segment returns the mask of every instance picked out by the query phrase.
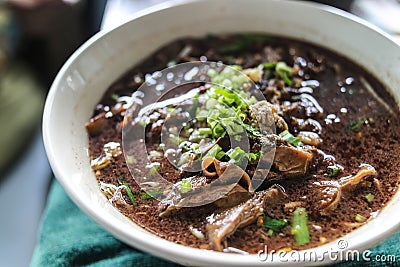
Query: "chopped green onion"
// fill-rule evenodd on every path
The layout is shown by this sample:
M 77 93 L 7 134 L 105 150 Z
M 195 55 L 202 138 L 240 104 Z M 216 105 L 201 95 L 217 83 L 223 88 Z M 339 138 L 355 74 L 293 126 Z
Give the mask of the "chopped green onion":
M 297 137 L 295 137 L 287 130 L 284 131 L 279 134 L 279 135 L 282 139 L 291 144 L 294 146 L 298 146 L 301 141 L 301 139 Z
M 269 236 L 272 236 L 274 231 L 275 230 L 269 229 L 267 232 L 268 237 Z
M 231 68 L 237 71 L 242 71 L 242 67 L 239 65 L 230 65 Z
M 250 161 L 254 161 L 261 158 L 263 154 L 262 151 L 261 151 L 254 153 L 250 152 L 246 154 L 248 155 L 246 155 L 249 160 Z
M 229 161 L 235 163 L 240 163 L 246 155 L 246 154 L 240 147 L 236 147 L 234 148 L 233 149 L 231 148 L 228 152 L 227 150 L 226 154 L 231 160 Z
M 206 156 L 209 156 L 214 157 L 219 160 L 225 155 L 225 152 L 221 150 L 223 149 L 217 144 L 216 144 L 207 152 Z
M 189 162 L 193 156 L 194 155 L 190 152 L 186 152 L 182 154 L 177 164 L 177 166 L 181 166 L 184 165 L 184 164 Z
M 200 150 L 200 148 L 199 144 L 195 143 L 192 143 L 191 148 L 191 152 L 198 158 L 200 158 L 202 153 Z
M 242 135 L 235 135 L 234 138 L 237 142 L 240 142 L 242 139 Z
M 347 126 L 346 128 L 347 130 L 356 131 L 360 130 L 360 129 L 367 121 L 367 120 L 363 118 L 358 120 L 351 120 Z
M 209 128 L 199 128 L 198 130 L 200 135 L 210 135 L 212 134 L 212 130 Z
M 289 67 L 285 62 L 278 62 L 276 65 L 275 69 L 278 74 L 282 77 L 285 83 L 289 86 L 293 85 L 292 84 L 292 80 L 289 77 L 293 75 L 293 68 Z
M 275 69 L 277 64 L 277 62 L 266 62 L 268 63 L 263 63 L 262 66 L 263 68 L 270 69 Z
M 288 225 L 288 221 L 286 220 L 277 219 L 269 217 L 270 216 L 265 216 L 263 221 L 263 225 L 273 231 L 275 231 L 279 230 L 284 227 Z
M 236 75 L 232 77 L 233 88 L 236 89 L 240 88 L 241 85 L 249 81 L 249 78 L 245 75 Z
M 225 79 L 223 80 L 221 85 L 224 87 L 228 88 L 232 88 L 233 86 L 233 84 L 230 79 Z
M 218 72 L 214 69 L 210 68 L 207 72 L 207 76 L 211 77 L 210 78 L 214 77 L 218 75 Z
M 114 93 L 112 95 L 111 93 L 111 97 L 113 100 L 117 100 L 120 96 L 118 94 Z
M 365 198 L 369 204 L 372 204 L 374 200 L 374 195 L 370 193 L 369 193 L 365 195 Z
M 184 180 L 183 178 L 180 184 L 180 189 L 181 193 L 186 193 L 190 191 L 191 187 L 191 180 L 189 178 L 185 178 Z
M 239 89 L 242 84 L 248 81 L 248 78 L 244 75 L 236 75 L 236 70 L 241 70 L 241 66 L 233 66 L 230 68 L 226 68 L 216 75 L 214 71 L 209 71 L 209 75 L 213 83 L 222 84 L 227 87 L 213 86 L 204 94 L 208 98 L 205 103 L 205 109 L 208 110 L 207 119 L 207 124 L 212 131 L 212 137 L 215 138 L 223 137 L 227 134 L 232 135 L 237 135 L 242 133 L 246 130 L 256 136 L 260 135 L 259 131 L 244 123 L 248 117 L 246 113 L 250 104 L 257 102 L 257 100 L 254 96 L 250 97 L 243 91 Z M 238 140 L 242 137 L 235 136 L 236 140 Z M 226 88 L 232 86 L 232 89 Z M 199 111 L 198 114 L 202 112 L 203 111 Z
M 308 220 L 306 209 L 302 207 L 298 207 L 294 212 L 293 214 L 292 225 L 291 233 L 293 234 L 295 239 L 296 245 L 301 246 L 309 243 L 310 241 L 310 236 L 308 226 L 307 224 Z
M 150 175 L 154 175 L 158 173 L 158 171 L 160 168 L 161 164 L 158 162 L 153 162 L 149 164 L 145 167 L 149 169 L 149 173 Z
M 179 136 L 173 135 L 175 134 L 170 134 L 169 139 L 171 143 L 178 146 L 178 145 L 184 141 L 185 141 L 185 139 Z
M 198 130 L 196 128 L 196 131 L 195 129 L 189 137 L 189 141 L 197 141 L 197 142 L 208 137 L 209 136 L 204 135 L 200 135 Z
M 198 121 L 202 121 L 206 119 L 208 115 L 208 111 L 206 110 L 199 110 L 196 116 L 196 118 Z
M 217 123 L 219 119 L 221 111 L 222 110 L 212 109 L 214 110 L 210 110 L 209 114 L 208 112 L 207 120 L 208 124 L 210 124 L 212 129 L 214 125 L 212 125 L 211 124 L 213 123 Z
M 226 132 L 230 135 L 238 134 L 243 133 L 245 129 L 244 130 L 240 123 L 240 122 L 232 118 L 222 118 L 221 121 L 222 124 L 226 130 Z
M 230 106 L 234 103 L 236 103 L 238 105 L 240 105 L 242 101 L 238 95 L 226 89 L 225 89 L 218 87 L 216 88 L 215 89 L 215 93 L 224 97 L 224 99 L 229 103 L 226 103 Z
M 158 146 L 158 149 L 161 150 L 165 150 L 166 145 L 164 143 L 160 143 Z
M 136 200 L 128 184 L 127 183 L 122 181 L 121 179 L 117 179 L 118 184 L 123 186 L 125 189 L 127 195 L 131 202 L 133 206 L 136 206 L 137 204 Z
M 132 164 L 136 164 L 137 162 L 136 158 L 132 155 L 126 155 L 125 159 L 127 164 L 131 165 Z
M 277 63 L 275 68 L 278 73 L 282 73 L 284 72 L 290 75 L 294 74 L 293 73 L 293 68 L 289 67 L 285 62 L 282 61 Z
M 283 72 L 282 75 L 282 77 L 284 81 L 286 84 L 286 85 L 291 86 L 292 86 L 293 82 L 292 81 L 289 77 L 287 72 Z
M 254 135 L 255 136 L 261 136 L 261 133 L 256 129 L 249 125 L 245 123 L 242 124 L 242 125 L 246 130 L 248 132 Z
M 241 113 L 237 114 L 237 115 L 241 122 L 242 121 L 243 123 L 243 120 L 244 122 L 247 117 L 247 115 L 243 113 Z
M 224 137 L 226 133 L 226 131 L 220 123 L 216 123 L 214 127 L 212 127 L 212 133 L 213 137 L 217 138 L 222 137 Z
M 153 199 L 154 199 L 163 194 L 162 193 L 162 192 L 155 190 L 150 190 L 146 192 L 141 192 L 140 197 L 139 195 L 140 199 L 148 200 Z
M 216 159 L 220 160 L 225 156 L 225 152 L 223 151 L 221 151 L 217 153 L 215 157 Z
M 207 100 L 205 107 L 208 111 L 209 110 L 215 107 L 218 103 L 218 101 L 216 99 L 212 98 L 211 98 Z M 208 114 L 208 112 L 206 115 L 207 118 Z
M 363 223 L 368 219 L 360 214 L 356 214 L 355 219 L 356 222 Z
M 330 165 L 327 167 L 328 169 L 327 173 L 324 174 L 327 175 L 329 177 L 334 177 L 338 175 L 340 169 L 339 168 L 336 164 L 334 165 Z

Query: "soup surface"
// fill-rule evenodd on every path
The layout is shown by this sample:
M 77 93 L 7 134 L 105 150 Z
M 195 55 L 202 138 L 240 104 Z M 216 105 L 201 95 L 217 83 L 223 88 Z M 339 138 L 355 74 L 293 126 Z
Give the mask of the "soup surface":
M 172 242 L 199 248 L 238 253 L 256 253 L 267 245 L 269 249 L 304 249 L 317 246 L 341 237 L 376 217 L 397 190 L 400 170 L 399 145 L 400 130 L 398 105 L 374 76 L 343 57 L 311 44 L 289 39 L 252 34 L 209 36 L 200 39 L 188 38 L 177 40 L 161 48 L 112 84 L 95 109 L 92 118 L 86 125 L 89 135 L 91 163 L 101 189 L 112 204 L 128 217 L 148 231 Z M 207 70 L 200 80 L 186 84 L 176 81 L 177 86 L 168 92 L 159 79 L 161 70 L 185 62 L 196 62 Z M 148 94 L 162 97 L 160 104 L 145 111 L 141 98 Z M 171 68 L 161 72 L 171 82 L 186 75 Z M 158 175 L 162 176 L 166 184 L 149 178 Z M 143 137 L 134 135 L 143 132 Z

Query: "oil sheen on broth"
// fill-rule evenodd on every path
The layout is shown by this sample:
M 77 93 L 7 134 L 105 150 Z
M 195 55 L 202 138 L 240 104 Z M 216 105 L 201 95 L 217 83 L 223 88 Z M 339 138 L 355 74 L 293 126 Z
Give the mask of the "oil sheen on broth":
M 398 106 L 382 84 L 371 74 L 345 58 L 323 48 L 295 40 L 255 34 L 238 34 L 222 36 L 209 36 L 197 39 L 187 38 L 176 40 L 162 47 L 111 85 L 95 109 L 92 118 L 87 124 L 92 165 L 101 189 L 112 204 L 133 221 L 155 235 L 176 243 L 199 248 L 238 253 L 256 253 L 266 245 L 271 249 L 304 249 L 321 245 L 344 235 L 373 219 L 397 190 L 400 170 L 400 157 L 396 154 L 399 149 L 399 113 Z M 133 176 L 142 177 L 154 170 L 175 185 L 169 190 L 163 191 L 154 183 L 147 193 L 141 190 L 129 171 L 128 164 L 139 164 L 148 157 L 138 154 L 125 159 L 122 151 L 122 132 L 127 105 L 132 99 L 132 95 L 152 73 L 172 65 L 192 61 L 222 62 L 247 75 L 267 100 L 257 101 L 245 95 L 246 82 L 228 70 L 220 72 L 209 70 L 207 80 L 235 85 L 236 89 L 225 88 L 199 83 L 185 90 L 199 88 L 197 98 L 183 104 L 197 105 L 195 112 L 196 119 L 180 133 L 169 133 L 180 148 L 173 152 L 181 156 L 176 167 L 166 157 L 165 145 L 160 142 L 162 125 L 179 104 L 159 108 L 143 114 L 136 121 L 146 128 L 146 140 L 134 140 L 127 149 L 134 149 L 141 141 L 145 142 L 151 162 L 150 169 L 133 169 Z M 223 199 L 195 208 L 185 208 L 183 204 L 201 188 L 208 185 L 228 169 L 240 180 Z M 263 184 L 254 191 L 251 187 L 251 180 L 259 171 L 254 167 L 264 158 L 260 144 L 273 144 L 276 148 L 271 167 Z M 228 136 L 246 134 L 250 141 L 250 150 L 246 152 L 239 147 L 235 147 L 227 140 Z M 262 132 L 253 121 L 268 114 L 272 115 L 268 120 L 275 125 L 276 133 Z M 201 170 L 194 174 L 186 171 L 195 159 L 200 160 Z M 225 105 L 236 112 L 228 117 L 224 112 Z M 237 166 L 243 159 L 249 162 L 244 170 Z M 225 126 L 221 127 L 221 118 L 225 119 Z

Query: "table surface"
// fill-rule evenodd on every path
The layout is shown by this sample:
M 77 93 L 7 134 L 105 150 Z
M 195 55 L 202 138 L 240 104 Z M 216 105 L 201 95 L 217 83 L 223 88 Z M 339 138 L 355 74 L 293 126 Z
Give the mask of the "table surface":
M 2 179 L 0 189 L 0 210 L 2 215 L 1 219 L 0 236 L 0 266 L 28 266 L 32 255 L 37 238 L 37 232 L 42 212 L 45 205 L 47 191 L 51 177 L 51 171 L 45 154 L 40 131 L 38 130 L 31 144 L 27 149 L 24 158 L 23 156 L 15 167 Z M 390 33 L 400 42 L 400 5 L 397 0 L 384 0 L 380 1 L 372 0 L 356 0 L 353 5 L 352 12 L 370 21 Z M 108 0 L 105 10 L 102 23 L 102 29 L 106 30 L 119 25 L 128 19 L 133 13 L 150 6 L 164 2 L 164 0 Z M 10 207 L 10 200 L 14 201 L 12 209 Z M 16 194 L 25 196 L 23 198 L 15 197 Z

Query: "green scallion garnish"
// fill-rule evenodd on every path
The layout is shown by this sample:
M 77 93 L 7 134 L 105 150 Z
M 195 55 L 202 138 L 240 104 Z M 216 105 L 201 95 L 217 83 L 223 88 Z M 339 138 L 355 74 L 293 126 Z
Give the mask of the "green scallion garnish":
M 219 123 L 215 123 L 212 127 L 212 134 L 214 138 L 224 137 L 226 133 L 226 131 L 223 126 Z
M 329 177 L 334 177 L 338 175 L 340 169 L 336 164 L 334 165 L 330 165 L 326 168 L 328 169 L 326 173 L 324 174 L 327 175 Z
M 134 164 L 138 163 L 137 162 L 136 158 L 132 155 L 126 155 L 125 157 L 126 163 L 130 165 Z
M 285 62 L 281 61 L 277 63 L 275 69 L 278 73 L 282 73 L 284 72 L 290 75 L 294 74 L 293 73 L 293 68 L 289 67 Z
M 124 187 L 125 189 L 125 191 L 133 206 L 136 206 L 137 204 L 135 197 L 132 192 L 128 184 L 120 179 L 117 179 L 118 184 Z
M 276 65 L 275 70 L 282 78 L 287 85 L 290 86 L 292 85 L 292 81 L 290 78 L 293 74 L 293 68 L 289 67 L 285 62 L 278 62 Z
M 367 218 L 360 214 L 356 214 L 355 219 L 356 222 L 363 223 L 367 220 Z
M 277 64 L 277 62 L 266 62 L 268 63 L 263 63 L 262 66 L 263 68 L 268 69 L 275 69 Z
M 274 231 L 275 230 L 269 229 L 267 232 L 268 237 L 269 236 L 272 236 Z
M 162 192 L 155 190 L 150 190 L 146 192 L 141 192 L 140 196 L 139 194 L 140 199 L 148 200 L 157 198 L 158 196 L 162 195 Z
M 288 225 L 288 221 L 286 220 L 277 219 L 269 217 L 270 216 L 265 216 L 263 221 L 263 225 L 273 231 L 277 231 Z
M 292 227 L 291 232 L 294 236 L 296 245 L 300 246 L 308 244 L 310 241 L 310 236 L 308 226 L 307 224 L 308 220 L 308 216 L 305 208 L 301 207 L 299 207 L 294 211 L 292 221 Z
M 180 189 L 181 193 L 186 193 L 190 191 L 191 189 L 191 180 L 189 178 L 185 178 L 184 180 L 183 178 L 180 184 Z
M 351 120 L 348 124 L 346 128 L 348 130 L 353 131 L 357 131 L 361 129 L 361 127 L 368 121 L 364 118 L 362 118 L 358 120 Z
M 117 100 L 120 96 L 118 94 L 114 93 L 112 95 L 111 93 L 111 97 L 113 100 Z
M 241 162 L 246 155 L 246 153 L 239 147 L 234 147 L 236 148 L 231 148 L 230 150 L 226 152 L 226 154 L 231 160 L 229 161 L 236 164 Z
M 250 152 L 246 154 L 248 155 L 246 155 L 249 160 L 250 161 L 254 161 L 261 158 L 263 154 L 262 151 L 259 151 L 255 153 Z
M 225 152 L 221 150 L 223 149 L 217 144 L 216 144 L 207 152 L 206 156 L 210 156 L 215 158 L 219 160 L 225 155 Z
M 301 139 L 292 135 L 288 130 L 282 131 L 279 135 L 282 139 L 291 144 L 294 146 L 298 146 L 301 141 Z
M 256 129 L 249 125 L 245 123 L 242 124 L 242 125 L 246 130 L 248 132 L 255 136 L 261 136 L 261 133 Z
M 204 135 L 205 136 L 210 135 L 212 134 L 212 130 L 209 128 L 199 128 L 198 130 L 200 135 Z
M 158 149 L 161 150 L 165 150 L 166 145 L 164 143 L 160 143 L 158 146 Z
M 374 195 L 371 193 L 369 193 L 365 195 L 365 198 L 369 204 L 372 204 L 374 200 Z
M 286 72 L 282 72 L 282 77 L 286 85 L 287 84 L 288 86 L 292 86 L 293 82 L 292 81 L 289 77 L 288 73 Z

